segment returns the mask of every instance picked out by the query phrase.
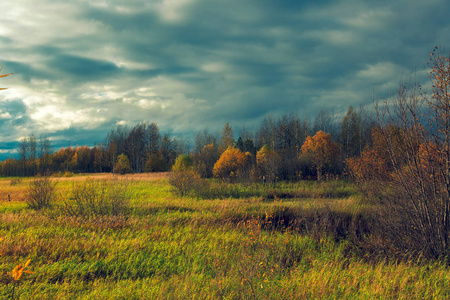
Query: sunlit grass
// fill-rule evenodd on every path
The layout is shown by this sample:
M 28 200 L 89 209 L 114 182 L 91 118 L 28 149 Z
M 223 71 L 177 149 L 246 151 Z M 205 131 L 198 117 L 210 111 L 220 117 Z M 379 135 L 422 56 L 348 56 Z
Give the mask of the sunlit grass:
M 283 226 L 271 227 L 275 214 L 289 212 L 289 217 L 303 216 L 324 210 L 346 215 L 361 214 L 370 209 L 346 182 L 320 183 L 312 182 L 284 183 L 272 188 L 274 197 L 257 195 L 243 198 L 202 199 L 174 196 L 166 179 L 154 180 L 135 180 L 132 184 L 131 212 L 126 216 L 102 216 L 81 221 L 75 217 L 31 211 L 23 201 L 0 202 L 0 254 L 0 298 L 9 298 L 13 287 L 9 273 L 20 263 L 31 259 L 33 274 L 26 274 L 14 291 L 23 299 L 250 299 L 308 299 L 312 298 L 331 299 L 374 299 L 445 299 L 450 297 L 450 269 L 441 262 L 398 262 L 386 260 L 368 260 L 353 251 L 353 246 L 346 239 L 336 242 L 332 236 L 321 235 L 313 236 Z M 56 188 L 62 202 L 64 196 L 72 187 L 72 181 L 59 181 Z M 16 194 L 26 187 L 26 179 L 14 187 Z M 278 198 L 281 193 L 295 193 L 296 197 Z M 8 179 L 1 179 L 0 186 L 9 186 Z M 266 191 L 266 187 L 254 186 L 253 190 Z M 340 197 L 329 197 L 334 193 Z

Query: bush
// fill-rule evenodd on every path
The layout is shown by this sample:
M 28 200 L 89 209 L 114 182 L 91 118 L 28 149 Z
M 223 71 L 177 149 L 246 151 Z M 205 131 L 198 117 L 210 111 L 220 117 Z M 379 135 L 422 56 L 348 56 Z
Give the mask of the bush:
M 130 186 L 130 181 L 122 180 L 112 180 L 114 181 L 97 180 L 89 178 L 85 181 L 80 183 L 74 183 L 72 190 L 69 195 L 69 199 L 64 204 L 61 208 L 63 213 L 67 215 L 80 217 L 103 216 L 111 216 L 126 215 L 129 211 L 129 201 L 131 197 Z
M 48 207 L 50 207 L 55 197 L 55 189 L 56 183 L 51 180 L 47 175 L 43 177 L 38 177 L 34 178 L 29 185 L 26 192 L 25 200 L 29 208 L 36 210 L 39 210 Z
M 173 171 L 169 176 L 169 183 L 175 188 L 175 192 L 181 196 L 184 196 L 192 192 L 194 194 L 197 196 L 203 194 L 205 190 L 209 189 L 209 185 L 207 181 L 201 178 L 200 175 L 191 169 L 192 170 L 177 171 Z

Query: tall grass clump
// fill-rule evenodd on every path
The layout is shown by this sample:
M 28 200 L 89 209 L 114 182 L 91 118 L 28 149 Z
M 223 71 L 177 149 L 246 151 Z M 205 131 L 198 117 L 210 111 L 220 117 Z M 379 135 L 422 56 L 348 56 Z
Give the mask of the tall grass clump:
M 101 216 L 116 216 L 128 214 L 130 206 L 129 200 L 131 199 L 130 181 L 124 180 L 116 180 L 108 181 L 89 178 L 83 182 L 74 183 L 68 199 L 61 208 L 63 213 L 70 216 L 82 217 Z
M 27 188 L 26 193 L 25 200 L 29 208 L 36 210 L 40 210 L 44 208 L 50 207 L 55 197 L 55 189 L 56 183 L 52 181 L 50 177 L 46 176 L 42 177 L 37 177 L 33 179 Z

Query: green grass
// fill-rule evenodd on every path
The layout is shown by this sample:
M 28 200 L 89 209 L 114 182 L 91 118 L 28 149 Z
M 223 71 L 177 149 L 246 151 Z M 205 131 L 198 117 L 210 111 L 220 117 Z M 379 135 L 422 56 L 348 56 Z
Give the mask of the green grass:
M 314 182 L 282 183 L 270 188 L 259 185 L 234 187 L 237 191 L 243 190 L 246 197 L 220 197 L 213 199 L 174 196 L 167 181 L 163 179 L 151 181 L 136 181 L 132 184 L 133 194 L 130 213 L 125 216 L 101 216 L 84 220 L 73 217 L 32 211 L 21 201 L 0 201 L 0 237 L 4 237 L 0 244 L 0 298 L 9 298 L 14 284 L 9 273 L 18 264 L 31 258 L 30 268 L 35 274 L 24 274 L 14 293 L 22 299 L 312 299 L 450 299 L 450 269 L 441 261 L 397 261 L 379 258 L 369 259 L 357 251 L 350 238 L 336 239 L 330 226 L 330 235 L 320 228 L 300 228 L 302 224 L 310 226 L 316 223 L 306 218 L 330 218 L 343 219 L 347 216 L 364 215 L 371 209 L 347 182 L 318 183 Z M 62 196 L 73 186 L 68 180 L 56 185 Z M 283 216 L 292 222 L 285 227 L 280 221 Z M 9 192 L 20 194 L 21 190 L 15 186 Z M 25 189 L 27 180 L 17 185 Z

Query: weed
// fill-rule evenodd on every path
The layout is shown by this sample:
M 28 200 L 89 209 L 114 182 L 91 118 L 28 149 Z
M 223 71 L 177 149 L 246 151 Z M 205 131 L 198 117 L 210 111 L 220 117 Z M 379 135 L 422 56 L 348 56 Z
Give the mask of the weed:
M 34 178 L 28 187 L 25 199 L 28 207 L 35 210 L 39 210 L 45 208 L 50 207 L 55 197 L 55 188 L 56 182 L 54 182 L 47 176 L 42 177 L 38 177 Z
M 18 184 L 22 183 L 22 179 L 20 178 L 13 178 L 12 180 L 11 178 L 10 185 L 11 186 L 20 185 Z
M 23 265 L 19 263 L 13 270 L 12 269 L 11 275 L 14 281 L 14 282 L 11 299 L 14 299 L 15 293 L 15 289 L 17 285 L 18 285 L 23 274 L 24 273 L 33 274 L 34 272 L 25 269 L 29 266 L 30 262 L 31 264 L 31 259 L 30 259 Z
M 74 183 L 68 199 L 60 209 L 64 215 L 88 218 L 92 216 L 115 216 L 128 214 L 129 210 L 129 201 L 131 197 L 130 185 L 130 181 L 117 179 L 112 181 L 98 180 L 89 178 L 85 181 L 80 183 Z

